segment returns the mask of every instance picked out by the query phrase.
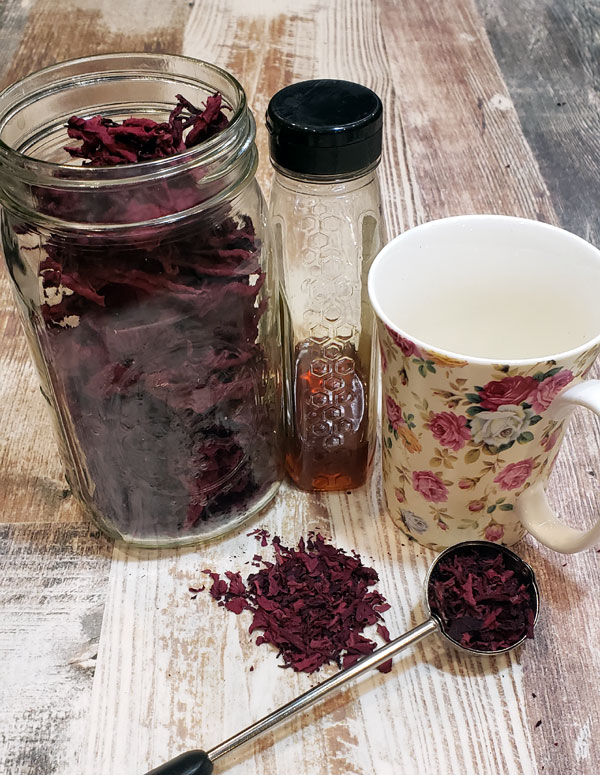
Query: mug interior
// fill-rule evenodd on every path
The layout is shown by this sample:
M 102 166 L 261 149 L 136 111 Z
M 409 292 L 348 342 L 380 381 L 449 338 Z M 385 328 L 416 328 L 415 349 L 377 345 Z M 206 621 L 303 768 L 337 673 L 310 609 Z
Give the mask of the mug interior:
M 474 215 L 446 218 L 413 228 L 390 242 L 375 259 L 369 275 L 369 295 L 376 312 L 383 322 L 426 347 L 464 357 L 500 361 L 548 359 L 591 343 L 600 333 L 600 251 L 577 236 L 548 224 L 507 216 Z

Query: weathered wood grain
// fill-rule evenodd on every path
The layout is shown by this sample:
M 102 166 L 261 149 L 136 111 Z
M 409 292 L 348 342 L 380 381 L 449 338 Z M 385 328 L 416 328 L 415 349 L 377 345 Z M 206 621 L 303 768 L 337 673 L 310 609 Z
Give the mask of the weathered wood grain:
M 4 83 L 36 67 L 70 56 L 109 50 L 170 50 L 213 61 L 233 71 L 244 85 L 257 118 L 261 184 L 267 191 L 270 177 L 263 115 L 270 95 L 289 82 L 312 77 L 342 77 L 363 82 L 381 93 L 386 112 L 385 153 L 381 169 L 385 212 L 391 236 L 420 221 L 461 212 L 507 212 L 556 222 L 551 195 L 557 191 L 552 165 L 538 167 L 473 0 L 448 0 L 444 3 L 382 0 L 255 0 L 212 0 L 118 3 L 114 0 L 24 3 L 8 0 L 0 11 L 16 33 L 11 45 L 0 52 L 0 78 Z M 210 746 L 314 684 L 316 679 L 281 671 L 268 647 L 255 647 L 246 632 L 248 621 L 217 608 L 204 592 L 193 601 L 187 587 L 202 583 L 202 568 L 243 570 L 256 548 L 244 531 L 199 549 L 153 552 L 116 550 L 108 573 L 107 545 L 84 524 L 13 525 L 6 529 L 8 616 L 0 625 L 0 641 L 9 676 L 0 714 L 0 744 L 11 775 L 139 773 L 187 747 Z M 239 775 L 292 771 L 302 775 L 519 775 L 596 773 L 600 764 L 598 748 L 599 700 L 594 688 L 600 657 L 590 646 L 598 642 L 600 556 L 592 551 L 564 559 L 527 542 L 521 548 L 538 571 L 546 609 L 535 640 L 519 653 L 494 661 L 464 660 L 433 639 L 402 656 L 390 676 L 372 675 L 221 763 L 216 770 Z M 333 537 L 335 544 L 360 551 L 380 571 L 380 587 L 394 607 L 385 617 L 394 635 L 422 620 L 422 578 L 433 555 L 402 537 L 382 512 L 377 473 L 371 486 L 353 494 L 307 495 L 284 486 L 273 507 L 255 521 L 290 543 L 314 527 Z M 3 521 L 78 520 L 81 516 L 61 494 L 60 470 L 48 424 L 4 285 L 0 308 L 0 428 L 10 431 L 0 437 L 0 511 Z M 599 506 L 598 432 L 583 413 L 577 416 L 557 465 L 551 495 L 573 521 L 589 521 Z M 22 657 L 34 654 L 36 626 L 46 631 L 48 644 L 34 676 L 44 701 L 42 721 L 31 711 L 32 683 L 18 684 Z M 73 672 L 92 661 L 102 603 L 106 603 L 93 686 L 89 674 L 76 682 Z M 91 640 L 80 631 L 77 617 L 88 607 L 97 612 Z M 56 596 L 46 603 L 36 576 L 44 577 Z M 572 191 L 562 188 L 559 217 L 572 200 Z M 581 34 L 575 45 L 591 52 L 592 42 Z M 577 207 L 591 222 L 592 202 Z M 587 123 L 582 126 L 582 142 L 592 133 Z M 527 10 L 534 0 L 518 0 Z
M 396 108 L 401 118 L 411 166 L 420 198 L 422 220 L 474 212 L 505 213 L 554 222 L 555 216 L 549 195 L 531 150 L 523 138 L 516 113 L 477 12 L 469 0 L 433 4 L 407 0 L 400 5 L 390 0 L 381 0 L 383 34 L 397 90 Z
M 20 3 L 4 2 L 0 3 L 0 71 L 3 71 L 11 61 L 22 37 L 23 31 L 27 24 L 31 3 L 26 1 Z
M 386 4 L 384 32 L 388 50 L 397 61 L 401 83 L 423 84 L 423 88 L 405 88 L 398 101 L 414 174 L 427 218 L 466 212 L 501 212 L 559 222 L 534 155 L 521 134 L 519 120 L 473 4 L 421 5 L 416 3 Z M 521 550 L 539 572 L 545 612 L 535 646 L 523 651 L 523 702 L 526 713 L 522 723 L 529 728 L 540 772 L 593 773 L 600 765 L 600 750 L 593 733 L 600 727 L 600 698 L 590 685 L 586 692 L 586 675 L 595 675 L 600 668 L 598 650 L 588 645 L 600 642 L 600 628 L 595 617 L 589 617 L 591 598 L 600 586 L 600 556 L 592 550 L 575 557 L 563 558 L 531 542 Z M 566 439 L 551 484 L 551 495 L 558 509 L 570 517 L 572 524 L 590 524 L 600 509 L 600 494 L 595 475 L 599 451 L 598 424 L 592 416 L 578 412 Z M 569 704 L 568 725 L 556 710 L 557 697 Z M 581 646 L 571 646 L 573 632 L 585 633 Z M 591 202 L 587 208 L 587 217 L 593 219 Z M 574 678 L 565 688 L 565 674 Z M 524 61 L 515 48 L 513 58 Z
M 110 562 L 111 545 L 88 525 L 52 525 L 37 523 L 25 525 L 0 525 L 0 608 L 2 612 L 0 631 L 0 772 L 6 775 L 72 773 L 77 771 L 76 746 L 67 751 L 66 740 L 83 740 L 92 685 Z
M 9 289 L 5 269 L 0 270 L 0 516 L 1 522 L 81 521 L 82 514 L 67 488 L 45 401 L 42 397 Z
M 398 21 L 385 17 L 395 9 L 358 2 L 328 4 L 296 3 L 294 14 L 238 13 L 238 3 L 207 3 L 195 6 L 184 38 L 184 53 L 206 56 L 232 69 L 244 84 L 258 118 L 263 180 L 270 175 L 265 165 L 265 136 L 260 121 L 269 96 L 290 80 L 318 76 L 353 78 L 376 88 L 382 95 L 388 116 L 387 151 L 382 170 L 386 209 L 393 232 L 430 217 L 470 207 L 511 209 L 552 217 L 551 206 L 531 154 L 522 139 L 515 115 L 490 119 L 489 141 L 477 140 L 478 158 L 469 150 L 470 137 L 446 135 L 433 114 L 434 135 L 417 135 L 430 110 L 422 89 L 435 74 L 434 63 L 412 38 L 422 14 L 415 3 L 408 25 L 404 7 L 400 41 L 387 39 L 385 29 Z M 306 676 L 281 676 L 270 654 L 249 644 L 240 621 L 223 620 L 223 612 L 200 597 L 195 601 L 206 625 L 197 634 L 202 638 L 194 666 L 182 659 L 174 670 L 173 655 L 184 652 L 191 636 L 189 613 L 175 607 L 178 592 L 172 578 L 180 577 L 179 595 L 188 584 L 195 585 L 194 566 L 230 567 L 229 555 L 239 557 L 245 546 L 237 536 L 199 552 L 162 556 L 163 572 L 153 571 L 149 584 L 154 604 L 134 604 L 140 588 L 130 580 L 139 559 L 130 553 L 115 561 L 107 610 L 117 618 L 106 620 L 96 689 L 92 704 L 92 731 L 86 762 L 91 772 L 140 768 L 194 745 L 210 745 L 311 685 Z M 518 656 L 490 665 L 461 661 L 432 642 L 403 657 L 394 680 L 374 675 L 328 703 L 329 715 L 319 708 L 224 764 L 231 774 L 292 769 L 301 773 L 336 775 L 373 772 L 521 773 L 536 771 Z M 348 496 L 307 497 L 287 490 L 260 523 L 292 540 L 308 528 L 306 511 L 321 503 L 318 525 L 341 546 L 354 547 L 372 559 L 382 576 L 381 586 L 395 606 L 390 618 L 391 632 L 400 632 L 421 617 L 421 584 L 431 553 L 407 544 L 384 517 L 374 489 Z M 506 92 L 478 19 L 473 13 L 467 33 L 474 36 L 467 53 L 483 48 L 471 66 L 480 76 L 489 95 Z M 444 171 L 422 161 L 430 143 L 436 150 L 451 139 L 460 155 L 460 166 Z M 495 169 L 506 131 L 525 174 L 523 182 Z M 136 611 L 127 640 L 143 644 L 140 660 L 119 642 L 124 612 Z M 462 29 L 449 26 L 448 57 L 458 57 L 455 76 L 463 65 Z M 165 708 L 182 710 L 169 722 L 152 713 L 159 690 Z M 448 188 L 445 202 L 434 199 L 446 176 L 454 176 L 461 187 Z M 151 644 L 142 638 L 146 632 L 167 632 L 169 636 Z M 120 735 L 115 739 L 112 718 L 118 710 Z M 479 121 L 476 96 L 468 109 Z M 464 11 L 462 4 L 454 3 L 447 15 Z M 250 673 L 240 668 L 251 660 L 256 669 Z M 450 81 L 450 96 L 459 92 L 459 84 Z M 397 42 L 401 63 L 389 51 Z M 486 190 L 480 192 L 479 183 L 490 178 Z M 152 715 L 152 733 L 143 724 Z M 152 679 L 146 664 L 153 658 Z M 342 15 L 353 23 L 340 26 Z M 443 113 L 448 99 L 435 108 Z M 215 26 L 202 23 L 215 16 Z M 193 727 L 187 717 L 193 707 Z M 472 132 L 479 139 L 479 123 Z
M 238 535 L 196 551 L 115 553 L 89 721 L 90 739 L 83 771 L 88 775 L 99 775 L 108 771 L 139 772 L 180 751 L 199 745 L 209 747 L 313 685 L 319 676 L 308 677 L 278 670 L 272 649 L 255 647 L 246 632 L 248 618 L 233 616 L 215 605 L 205 591 L 192 600 L 187 588 L 204 584 L 203 567 L 246 571 L 258 545 Z M 534 772 L 528 736 L 520 717 L 519 661 L 506 658 L 491 664 L 457 658 L 435 640 L 401 657 L 392 676 L 374 674 L 235 755 L 220 764 L 231 775 L 292 771 L 309 775 L 361 775 L 368 772 L 435 772 L 484 774 Z M 422 620 L 422 579 L 432 553 L 400 543 L 392 523 L 378 510 L 375 491 L 328 497 L 328 512 L 319 507 L 317 498 L 286 489 L 259 523 L 289 542 L 310 528 L 333 531 L 336 544 L 359 549 L 381 573 L 381 586 L 395 606 L 386 618 L 395 633 Z M 373 518 L 379 520 L 377 530 L 366 529 Z M 504 730 L 514 716 L 509 738 Z
M 600 554 L 594 548 L 576 555 L 561 557 L 530 540 L 519 548 L 524 557 L 535 567 L 543 597 L 545 625 L 538 638 L 537 653 L 524 653 L 524 689 L 530 722 L 534 724 L 541 720 L 542 724 L 532 733 L 540 772 L 594 774 L 600 766 L 600 697 L 592 677 L 600 671 L 600 657 L 597 646 L 600 641 L 600 620 L 597 610 L 600 585 Z M 588 413 L 578 410 L 575 414 L 552 476 L 549 489 L 551 502 L 571 525 L 589 528 L 600 509 L 599 455 L 600 430 L 595 418 Z M 600 368 L 598 364 L 592 374 L 598 379 Z
M 100 3 L 89 0 L 58 2 L 54 0 L 37 0 L 32 3 L 17 47 L 15 47 L 16 37 L 12 40 L 13 45 L 6 51 L 0 51 L 0 88 L 37 69 L 66 59 L 102 53 L 125 51 L 176 52 L 180 50 L 183 27 L 189 11 L 188 3 L 175 0 L 129 0 L 125 3 L 117 0 L 104 0 Z
M 553 200 L 561 224 L 597 245 L 600 241 L 597 210 L 592 204 L 600 199 L 600 70 L 598 54 L 600 47 L 600 7 L 595 0 L 522 0 L 515 14 L 515 3 L 508 0 L 477 0 L 491 42 L 519 117 L 523 132 L 533 150 Z

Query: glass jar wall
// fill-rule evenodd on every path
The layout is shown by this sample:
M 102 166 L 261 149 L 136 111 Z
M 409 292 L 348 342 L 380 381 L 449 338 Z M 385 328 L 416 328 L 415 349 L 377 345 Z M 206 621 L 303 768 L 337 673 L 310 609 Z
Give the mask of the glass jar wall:
M 152 546 L 189 543 L 219 535 L 253 515 L 272 498 L 281 480 L 280 441 L 281 383 L 279 371 L 278 285 L 271 259 L 264 201 L 254 176 L 257 162 L 254 122 L 241 87 L 231 75 L 211 65 L 182 57 L 121 53 L 63 63 L 29 76 L 0 95 L 0 186 L 2 245 L 20 315 L 40 378 L 42 392 L 51 408 L 69 484 L 103 530 L 125 541 Z M 87 166 L 68 158 L 66 124 L 70 116 L 104 116 L 118 123 L 131 116 L 166 121 L 179 93 L 197 107 L 215 92 L 221 94 L 229 124 L 208 140 L 175 156 L 112 167 Z

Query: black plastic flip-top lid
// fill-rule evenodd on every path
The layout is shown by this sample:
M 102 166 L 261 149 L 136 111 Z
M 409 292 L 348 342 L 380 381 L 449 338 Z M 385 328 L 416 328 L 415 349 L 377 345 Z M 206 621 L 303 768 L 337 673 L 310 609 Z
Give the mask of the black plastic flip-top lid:
M 330 176 L 351 174 L 374 166 L 380 160 L 382 143 L 382 104 L 380 98 L 370 89 L 362 85 L 342 80 L 321 79 L 296 83 L 282 89 L 272 97 L 267 108 L 266 121 L 270 139 L 270 156 L 276 165 L 292 172 L 314 176 Z

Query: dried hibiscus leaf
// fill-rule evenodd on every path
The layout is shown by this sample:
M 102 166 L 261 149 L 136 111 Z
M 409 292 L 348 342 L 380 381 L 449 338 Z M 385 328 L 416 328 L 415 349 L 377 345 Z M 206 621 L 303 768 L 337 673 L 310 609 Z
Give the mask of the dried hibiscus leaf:
M 377 624 L 378 635 L 389 642 L 389 632 L 382 623 L 381 609 L 389 608 L 381 594 L 372 588 L 378 580 L 377 571 L 362 564 L 360 556 L 354 553 L 350 555 L 328 543 L 320 534 L 310 533 L 307 539 L 301 537 L 296 548 L 283 546 L 277 535 L 270 541 L 276 558 L 273 562 L 254 555 L 263 567 L 243 581 L 239 573 L 226 572 L 229 583 L 224 590 L 219 574 L 208 572 L 214 582 L 209 594 L 220 604 L 237 615 L 247 608 L 252 614 L 249 632 L 261 632 L 256 641 L 257 645 L 270 644 L 276 648 L 284 666 L 299 672 L 313 673 L 324 665 L 333 663 L 340 667 L 347 667 L 376 648 L 376 642 L 362 634 L 366 626 Z M 268 532 L 258 528 L 250 533 L 265 547 L 268 543 Z M 392 664 L 390 659 L 378 668 L 382 672 L 389 672 Z
M 525 637 L 532 638 L 536 606 L 536 600 L 529 573 L 511 566 L 511 558 L 500 550 L 493 548 L 485 552 L 480 548 L 465 547 L 451 553 L 437 564 L 431 576 L 429 586 L 429 603 L 432 613 L 441 621 L 445 633 L 453 640 L 466 648 L 479 651 L 494 651 L 510 647 Z
M 112 166 L 153 160 L 167 157 L 180 153 L 209 139 L 227 127 L 229 122 L 223 111 L 222 96 L 217 93 L 208 97 L 204 109 L 197 108 L 181 95 L 175 96 L 178 102 L 171 112 L 167 122 L 157 122 L 151 119 L 138 117 L 127 118 L 121 123 L 98 115 L 87 119 L 73 115 L 67 122 L 67 131 L 70 138 L 83 141 L 80 146 L 68 146 L 64 148 L 72 157 L 85 159 L 84 164 L 91 166 Z M 188 116 L 183 115 L 184 110 L 188 112 Z M 185 129 L 189 130 L 184 139 Z

